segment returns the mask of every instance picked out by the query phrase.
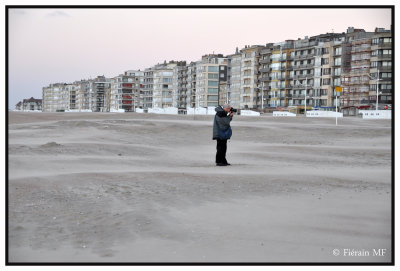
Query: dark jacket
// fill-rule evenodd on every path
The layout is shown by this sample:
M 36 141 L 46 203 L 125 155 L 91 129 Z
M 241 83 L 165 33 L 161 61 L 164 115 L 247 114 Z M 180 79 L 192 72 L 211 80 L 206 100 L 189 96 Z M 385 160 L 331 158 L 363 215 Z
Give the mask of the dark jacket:
M 219 106 L 215 108 L 216 114 L 213 126 L 213 140 L 219 139 L 218 134 L 218 127 L 223 131 L 229 128 L 230 127 L 230 123 L 232 119 L 232 117 L 227 115 L 227 112 L 220 106 Z M 217 124 L 218 122 L 218 126 L 217 128 Z

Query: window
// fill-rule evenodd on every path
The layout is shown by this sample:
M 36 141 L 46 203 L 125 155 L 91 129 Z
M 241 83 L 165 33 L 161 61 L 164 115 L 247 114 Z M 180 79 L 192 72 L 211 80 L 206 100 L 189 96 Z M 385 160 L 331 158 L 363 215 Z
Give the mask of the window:
M 208 81 L 208 86 L 218 86 L 218 81 Z
M 221 66 L 220 68 L 222 71 L 225 70 L 225 66 Z
M 391 55 L 392 54 L 392 50 L 382 50 L 382 54 L 385 55 Z
M 335 58 L 334 63 L 336 66 L 340 66 L 341 64 L 341 58 Z
M 208 93 L 213 94 L 217 94 L 218 92 L 218 88 L 208 88 Z
M 340 76 L 341 74 L 341 68 L 335 68 L 334 71 L 334 75 L 336 76 Z
M 331 73 L 331 69 L 329 68 L 324 68 L 323 71 L 323 75 L 329 75 Z
M 322 58 L 321 64 L 324 65 L 329 64 L 329 58 Z
M 381 78 L 392 78 L 392 73 L 381 73 Z
M 218 96 L 214 95 L 208 95 L 208 101 L 217 101 L 218 100 Z
M 326 78 L 328 79 L 323 79 L 323 85 L 330 85 L 330 78 Z
M 208 76 L 209 79 L 218 79 L 218 74 L 213 74 L 209 73 Z
M 382 65 L 380 65 L 384 67 L 388 66 L 392 66 L 392 62 L 390 61 L 382 61 Z
M 342 49 L 340 46 L 339 48 L 335 48 L 335 55 L 341 55 L 342 53 Z
M 224 74 L 222 72 L 220 75 L 220 78 L 224 78 Z
M 390 84 L 382 84 L 381 86 L 380 84 L 380 89 L 383 90 L 391 90 L 392 89 L 392 85 Z
M 209 66 L 208 68 L 208 72 L 218 72 L 218 67 L 216 66 Z

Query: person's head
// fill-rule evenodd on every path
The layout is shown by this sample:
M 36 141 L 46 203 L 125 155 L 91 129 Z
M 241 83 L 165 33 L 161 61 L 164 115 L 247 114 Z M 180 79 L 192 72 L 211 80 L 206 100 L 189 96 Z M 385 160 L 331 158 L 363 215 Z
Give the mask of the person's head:
M 231 108 L 231 105 L 227 103 L 225 103 L 223 107 L 224 111 L 229 112 L 230 112 Z

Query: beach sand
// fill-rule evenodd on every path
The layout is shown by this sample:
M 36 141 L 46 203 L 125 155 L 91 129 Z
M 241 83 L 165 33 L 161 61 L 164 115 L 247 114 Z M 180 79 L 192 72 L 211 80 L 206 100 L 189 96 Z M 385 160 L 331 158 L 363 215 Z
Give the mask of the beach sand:
M 280 262 L 391 262 L 391 153 L 391 120 L 365 120 L 353 117 L 340 119 L 336 128 L 334 118 L 282 118 L 265 115 L 258 117 L 235 116 L 232 122 L 233 135 L 228 144 L 227 159 L 232 165 L 228 167 L 215 167 L 216 142 L 211 139 L 213 116 L 178 116 L 126 113 L 35 113 L 9 112 L 8 179 L 8 215 L 9 263 L 34 262 L 232 262 L 265 263 Z

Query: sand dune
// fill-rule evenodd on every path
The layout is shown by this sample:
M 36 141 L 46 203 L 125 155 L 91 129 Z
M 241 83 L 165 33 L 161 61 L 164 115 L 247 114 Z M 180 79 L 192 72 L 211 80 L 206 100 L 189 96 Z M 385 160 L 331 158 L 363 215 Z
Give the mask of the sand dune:
M 229 167 L 215 167 L 215 141 L 211 141 L 213 116 L 168 116 L 147 114 L 43 113 L 27 113 L 9 112 L 9 262 L 389 262 L 391 258 L 391 123 L 387 120 L 364 120 L 357 118 L 346 118 L 339 121 L 340 126 L 336 127 L 334 119 L 274 118 L 270 116 L 254 117 L 235 116 L 232 124 L 233 136 L 228 145 L 227 159 L 233 165 Z M 365 250 L 371 252 L 369 256 L 343 256 L 344 249 Z M 387 249 L 385 256 L 373 256 L 373 249 Z M 340 255 L 333 255 L 333 249 L 339 249 Z

